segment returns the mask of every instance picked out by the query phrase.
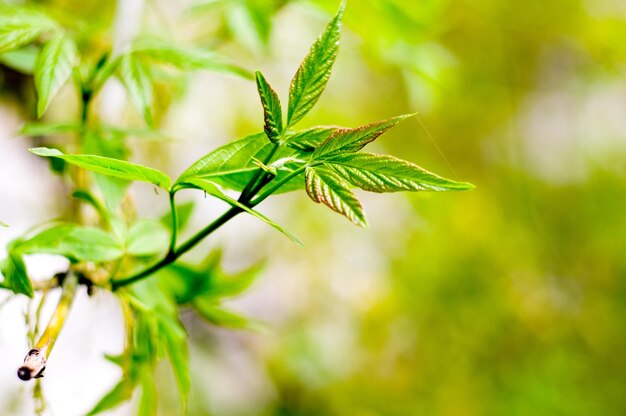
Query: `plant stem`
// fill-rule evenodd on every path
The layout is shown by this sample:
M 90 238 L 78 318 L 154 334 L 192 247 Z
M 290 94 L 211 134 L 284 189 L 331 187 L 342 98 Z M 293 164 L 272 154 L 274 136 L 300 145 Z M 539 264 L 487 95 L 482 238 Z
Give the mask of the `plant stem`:
M 176 261 L 180 257 L 194 247 L 205 238 L 244 210 L 234 206 L 193 236 L 179 247 L 175 248 L 176 242 L 176 219 L 174 199 L 175 191 L 170 193 L 170 205 L 172 212 L 172 217 L 173 225 L 169 251 L 164 258 L 146 269 L 128 277 L 111 280 L 111 288 L 114 292 L 123 287 L 134 283 L 144 278 Z M 254 201 L 250 201 L 273 177 L 260 169 L 250 181 L 240 196 L 239 202 L 251 208 L 259 204 L 291 179 L 296 176 L 304 170 L 306 166 L 302 166 L 291 173 L 267 190 Z M 279 148 L 277 144 L 269 153 L 264 163 L 268 163 L 274 156 Z
M 71 272 L 66 275 L 63 282 L 61 298 L 44 332 L 33 349 L 26 355 L 23 366 L 19 368 L 18 373 L 19 378 L 26 381 L 32 378 L 38 378 L 42 376 L 46 366 L 46 361 L 52 350 L 66 319 L 74 299 L 78 283 L 78 278 L 75 273 Z
M 175 202 L 175 191 L 170 191 L 169 196 L 171 215 L 172 226 L 171 231 L 171 236 L 168 254 L 176 252 L 175 251 L 176 244 L 177 240 L 178 226 L 177 212 Z

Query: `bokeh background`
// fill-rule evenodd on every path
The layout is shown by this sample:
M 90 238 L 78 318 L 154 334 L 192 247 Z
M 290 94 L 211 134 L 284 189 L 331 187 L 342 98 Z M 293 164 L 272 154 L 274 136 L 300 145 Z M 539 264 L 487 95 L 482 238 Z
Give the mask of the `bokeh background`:
M 403 113 L 420 113 L 381 138 L 372 149 L 405 158 L 441 175 L 477 184 L 475 191 L 461 193 L 380 195 L 361 193 L 371 227 L 363 231 L 299 193 L 275 197 L 260 209 L 298 235 L 307 245 L 302 250 L 252 218 L 239 218 L 188 256 L 199 260 L 212 248 L 223 247 L 225 269 L 235 271 L 264 260 L 264 271 L 246 294 L 230 302 L 231 307 L 262 323 L 259 331 L 240 331 L 212 328 L 190 313 L 182 316 L 190 335 L 192 383 L 190 415 L 394 415 L 626 415 L 626 3 L 621 0 L 349 0 L 340 54 L 325 95 L 303 125 L 333 124 L 355 126 Z M 156 0 L 112 2 L 88 0 L 41 0 L 84 31 L 96 30 L 120 47 L 141 32 L 213 48 L 246 68 L 261 69 L 286 102 L 289 81 L 309 46 L 338 6 L 338 1 L 222 0 L 197 3 Z M 159 86 L 156 118 L 169 140 L 131 139 L 132 159 L 175 174 L 217 145 L 262 129 L 262 115 L 254 83 L 218 74 L 193 73 Z M 57 346 L 43 384 L 51 415 L 83 415 L 118 379 L 120 371 L 101 356 L 122 350 L 120 313 L 114 299 L 103 292 L 90 299 L 83 292 Z M 12 226 L 0 231 L 3 244 L 38 223 L 61 215 L 68 197 L 44 162 L 25 152 L 34 142 L 15 133 L 34 113 L 32 80 L 0 65 L 0 219 Z M 24 298 L 13 298 L 0 308 L 0 415 L 32 415 L 31 388 L 13 375 L 27 350 L 23 314 L 28 306 Z M 130 125 L 140 125 L 118 84 L 110 83 L 99 102 L 102 117 Z M 172 371 L 165 364 L 157 374 L 162 415 L 179 413 Z M 141 215 L 158 216 L 167 211 L 166 198 L 145 186 L 132 188 Z M 69 85 L 52 105 L 47 121 L 74 120 L 77 112 L 75 92 Z M 221 208 L 200 197 L 192 222 L 198 227 Z M 29 262 L 33 274 L 43 277 L 64 265 L 52 257 Z M 130 415 L 135 412 L 132 402 L 109 414 Z

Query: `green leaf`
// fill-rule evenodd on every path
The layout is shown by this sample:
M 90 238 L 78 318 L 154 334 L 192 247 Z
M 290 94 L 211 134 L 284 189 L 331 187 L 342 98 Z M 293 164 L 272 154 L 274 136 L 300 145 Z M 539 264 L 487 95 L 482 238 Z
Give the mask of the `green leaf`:
M 349 184 L 333 171 L 322 166 L 317 166 L 313 167 L 307 167 L 305 173 L 305 188 L 310 198 L 317 203 L 322 203 L 337 212 L 343 215 L 355 224 L 364 227 L 366 226 L 366 219 L 360 202 L 350 189 Z
M 190 187 L 200 189 L 222 200 L 232 206 L 238 208 L 259 219 L 277 230 L 294 242 L 300 245 L 303 245 L 301 241 L 295 236 L 262 214 L 241 203 L 225 194 L 213 183 L 207 180 L 199 178 L 191 178 L 179 185 L 186 187 Z
M 420 191 L 443 191 L 466 190 L 474 188 L 472 184 L 452 181 L 431 173 L 412 163 L 391 156 L 366 153 L 354 153 L 350 154 L 339 154 L 327 159 L 325 164 L 329 166 L 345 180 L 362 189 L 374 192 Z
M 331 127 L 322 126 L 318 127 L 315 127 L 301 131 L 287 137 L 285 141 L 288 147 L 304 152 L 311 152 L 314 150 L 323 142 L 334 133 L 341 129 L 337 127 Z
M 39 49 L 33 45 L 27 46 L 19 49 L 0 54 L 0 63 L 6 66 L 24 74 L 33 75 Z
M 179 231 L 184 230 L 190 219 L 192 214 L 195 207 L 195 201 L 191 201 L 189 202 L 183 203 L 176 205 L 178 227 Z M 162 217 L 161 218 L 161 223 L 169 230 L 173 229 L 172 218 L 171 213 L 169 212 Z
M 264 130 L 267 136 L 272 143 L 277 143 L 283 131 L 281 103 L 277 94 L 271 87 L 260 72 L 256 72 L 256 80 L 257 86 L 264 112 Z
M 67 123 L 69 122 L 52 123 L 27 122 L 20 130 L 19 134 L 26 136 L 45 136 L 77 132 L 81 131 L 84 127 L 79 123 Z
M 159 322 L 159 332 L 160 338 L 164 341 L 167 352 L 176 380 L 181 397 L 182 409 L 182 414 L 186 414 L 186 405 L 191 385 L 191 381 L 189 371 L 187 341 L 187 335 L 184 329 L 178 320 L 167 316 L 161 316 Z
M 246 79 L 254 79 L 254 76 L 248 71 L 236 65 L 225 63 L 218 55 L 213 52 L 196 48 L 176 46 L 157 39 L 143 39 L 134 43 L 132 53 L 137 56 L 144 57 L 163 64 L 168 64 L 182 70 L 205 70 L 228 73 L 242 77 Z
M 392 118 L 353 129 L 340 129 L 336 131 L 325 140 L 319 147 L 315 149 L 311 155 L 312 159 L 320 159 L 341 153 L 353 153 L 358 151 L 403 120 L 413 115 L 404 115 Z
M 92 416 L 114 408 L 131 399 L 135 386 L 135 385 L 125 378 L 112 388 L 87 414 L 87 416 Z
M 152 103 L 153 89 L 150 74 L 142 62 L 133 54 L 126 54 L 121 57 L 117 71 L 118 76 L 124 85 L 127 91 L 133 105 L 149 126 L 153 126 L 153 120 L 150 107 Z
M 206 179 L 236 191 L 242 191 L 254 176 L 259 167 L 254 160 L 265 160 L 267 156 L 275 145 L 268 141 L 264 133 L 259 133 L 229 143 L 216 149 L 196 162 L 179 177 L 176 184 L 184 182 L 190 178 L 198 177 Z M 281 193 L 301 189 L 303 184 L 300 176 L 286 183 L 279 191 Z M 276 159 L 287 158 L 298 154 L 292 149 L 282 146 L 275 155 Z M 279 181 L 289 173 L 280 169 L 275 180 Z
M 45 43 L 38 56 L 34 71 L 35 86 L 38 94 L 37 111 L 37 116 L 41 117 L 47 108 L 53 98 L 72 73 L 73 68 L 76 64 L 78 59 L 76 48 L 73 41 L 62 33 L 58 33 Z
M 98 173 L 105 175 L 123 179 L 141 181 L 151 183 L 164 189 L 169 190 L 171 183 L 171 179 L 162 172 L 155 169 L 117 159 L 93 155 L 66 155 L 56 149 L 44 148 L 29 148 L 30 153 L 45 157 L 57 157 L 73 165 Z
M 18 247 L 21 253 L 31 254 L 38 253 L 58 254 L 74 260 L 85 261 L 109 261 L 114 260 L 122 256 L 123 252 L 121 245 L 105 232 L 99 229 L 69 224 L 63 224 L 45 230 L 31 238 L 20 243 Z
M 28 276 L 25 264 L 22 258 L 22 253 L 17 250 L 20 241 L 18 240 L 9 244 L 7 247 L 8 256 L 0 264 L 0 270 L 4 277 L 3 286 L 11 290 L 17 294 L 23 294 L 29 297 L 33 298 L 33 289 L 32 284 Z
M 9 227 L 9 225 L 2 221 L 0 221 L 0 226 L 3 227 Z
M 45 29 L 46 28 L 34 26 L 30 23 L 20 23 L 0 24 L 0 55 L 17 49 L 29 43 L 34 40 L 42 34 Z
M 133 224 L 129 230 L 126 248 L 127 253 L 131 255 L 140 257 L 157 255 L 166 251 L 168 247 L 170 236 L 169 232 L 161 222 L 153 220 L 141 220 Z
M 207 299 L 197 299 L 192 305 L 196 313 L 201 317 L 210 323 L 217 326 L 238 329 L 254 328 L 256 326 L 248 318 L 225 309 L 218 304 Z
M 80 189 L 72 192 L 72 197 L 79 199 L 93 207 L 100 217 L 103 222 L 108 226 L 110 225 L 111 221 L 111 216 L 110 214 L 100 200 L 95 197 L 92 193 L 87 190 Z
M 339 10 L 323 32 L 312 46 L 308 54 L 304 59 L 293 78 L 290 87 L 287 122 L 287 126 L 293 126 L 306 115 L 319 99 L 330 77 L 332 68 L 338 53 L 341 28 L 341 21 L 346 1 L 342 1 Z

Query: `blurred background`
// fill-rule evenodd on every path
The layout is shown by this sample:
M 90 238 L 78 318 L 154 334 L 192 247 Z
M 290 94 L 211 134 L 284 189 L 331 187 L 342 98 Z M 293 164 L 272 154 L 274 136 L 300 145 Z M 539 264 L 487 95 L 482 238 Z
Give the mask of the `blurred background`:
M 275 197 L 259 209 L 299 236 L 307 245 L 303 250 L 251 218 L 240 217 L 188 256 L 201 260 L 211 248 L 224 247 L 224 268 L 233 272 L 264 260 L 264 271 L 247 293 L 229 303 L 233 309 L 263 323 L 259 331 L 216 330 L 192 314 L 181 316 L 190 334 L 192 385 L 190 415 L 398 415 L 626 415 L 626 3 L 621 0 L 353 0 L 348 2 L 340 53 L 327 91 L 301 127 L 323 124 L 356 126 L 403 113 L 420 113 L 379 139 L 370 150 L 396 155 L 449 178 L 472 182 L 478 187 L 469 193 L 361 194 L 370 225 L 365 231 L 309 200 L 303 192 Z M 180 42 L 211 48 L 248 69 L 261 69 L 286 103 L 289 81 L 309 47 L 339 5 L 337 0 L 221 0 L 202 3 L 130 0 L 119 3 L 89 0 L 40 0 L 66 20 L 79 40 L 85 33 L 121 48 L 139 33 L 155 34 Z M 169 139 L 158 141 L 131 139 L 132 159 L 178 175 L 186 166 L 219 145 L 262 129 L 262 111 L 253 82 L 218 74 L 200 72 L 170 77 L 157 87 L 157 121 Z M 66 192 L 44 162 L 25 151 L 35 143 L 16 134 L 23 122 L 35 118 L 32 79 L 0 64 L 0 219 L 11 226 L 0 230 L 1 247 L 37 223 L 59 216 L 68 204 Z M 43 384 L 51 415 L 83 415 L 119 378 L 120 370 L 101 356 L 120 352 L 123 343 L 121 317 L 115 299 L 103 292 L 90 299 L 82 292 L 56 348 Z M 32 388 L 13 375 L 27 350 L 23 315 L 28 306 L 23 296 L 4 302 L 0 293 L 0 414 L 31 415 Z M 98 100 L 102 117 L 127 125 L 141 125 L 119 86 L 111 82 Z M 140 214 L 157 217 L 167 211 L 167 198 L 142 185 L 132 188 Z M 72 84 L 52 104 L 47 121 L 76 121 L 78 105 Z M 175 382 L 166 364 L 158 375 L 161 415 L 178 414 Z M 190 228 L 199 227 L 222 208 L 199 197 Z M 31 273 L 44 277 L 65 265 L 52 257 L 29 262 Z M 133 403 L 108 414 L 134 415 Z

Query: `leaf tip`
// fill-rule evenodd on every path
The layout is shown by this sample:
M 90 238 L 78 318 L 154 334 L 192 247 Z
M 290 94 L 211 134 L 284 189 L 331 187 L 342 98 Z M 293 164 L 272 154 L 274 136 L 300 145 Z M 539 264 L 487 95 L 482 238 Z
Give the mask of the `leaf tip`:
M 36 155 L 46 157 L 61 156 L 64 154 L 57 149 L 55 149 L 44 147 L 38 147 L 36 148 L 32 148 L 28 149 L 28 151 Z

